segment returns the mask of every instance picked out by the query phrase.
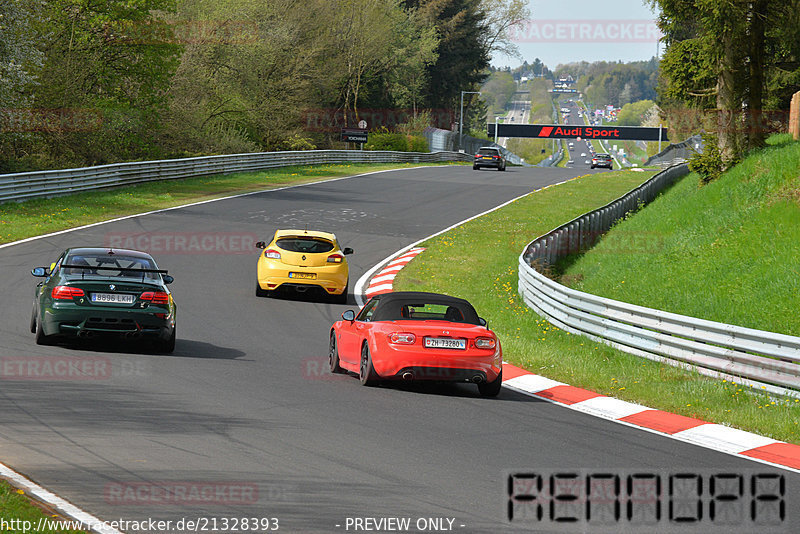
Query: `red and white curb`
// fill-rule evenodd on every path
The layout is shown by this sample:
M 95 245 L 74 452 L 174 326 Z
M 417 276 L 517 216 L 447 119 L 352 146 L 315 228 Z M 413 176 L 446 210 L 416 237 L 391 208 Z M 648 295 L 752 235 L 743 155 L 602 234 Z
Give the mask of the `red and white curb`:
M 737 429 L 628 402 L 556 381 L 512 365 L 503 363 L 503 385 L 515 391 L 528 395 L 584 413 L 681 441 L 800 473 L 800 446 L 780 441 Z M 423 251 L 423 247 L 414 247 L 402 252 L 369 281 L 365 293 L 367 298 L 392 291 L 394 279 L 398 272 Z
M 509 364 L 503 364 L 503 385 L 513 390 L 539 398 L 571 409 L 718 451 L 740 456 L 778 467 L 800 472 L 800 446 L 780 441 L 737 429 L 659 410 L 617 399 L 550 379 Z
M 393 288 L 393 281 L 398 272 L 409 263 L 412 259 L 425 250 L 423 247 L 415 247 L 406 252 L 390 262 L 374 277 L 370 280 L 369 284 L 364 293 L 368 299 L 376 295 L 391 292 Z

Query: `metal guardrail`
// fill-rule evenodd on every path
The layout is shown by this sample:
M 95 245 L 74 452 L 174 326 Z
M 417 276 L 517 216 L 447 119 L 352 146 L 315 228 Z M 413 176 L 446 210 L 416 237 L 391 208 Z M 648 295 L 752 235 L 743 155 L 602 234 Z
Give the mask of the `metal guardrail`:
M 644 166 L 653 166 L 668 167 L 684 163 L 697 151 L 702 151 L 703 145 L 703 140 L 699 135 L 695 135 L 682 142 L 668 145 L 665 149 L 650 158 L 645 162 Z
M 516 165 L 527 166 L 521 157 L 502 146 L 491 141 L 466 135 L 462 135 L 461 144 L 465 154 L 469 156 L 469 162 L 481 147 L 491 147 L 498 148 L 507 162 Z M 428 141 L 430 151 L 452 151 L 454 152 L 459 150 L 459 135 L 457 132 L 430 127 L 424 130 L 424 135 Z
M 645 183 L 612 203 L 572 220 L 531 242 L 520 256 L 518 290 L 526 304 L 559 328 L 572 333 L 584 335 L 638 356 L 694 370 L 704 375 L 721 378 L 774 394 L 800 397 L 800 337 L 791 336 L 705 320 L 647 308 L 609 299 L 570 289 L 546 277 L 537 270 L 554 264 L 559 258 L 588 249 L 618 220 L 637 207 L 654 199 L 662 189 L 688 173 L 687 164 L 664 170 Z
M 213 156 L 167 160 L 111 164 L 101 166 L 0 175 L 0 202 L 24 200 L 155 181 L 240 172 L 255 171 L 264 169 L 300 165 L 347 163 L 409 163 L 455 161 L 472 162 L 473 155 L 454 152 L 436 152 L 428 153 L 376 151 L 316 150 L 312 151 L 271 152 Z

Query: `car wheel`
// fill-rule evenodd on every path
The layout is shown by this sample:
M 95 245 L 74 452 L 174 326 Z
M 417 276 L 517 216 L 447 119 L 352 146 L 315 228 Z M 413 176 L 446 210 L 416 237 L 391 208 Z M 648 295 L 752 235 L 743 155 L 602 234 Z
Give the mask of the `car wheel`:
M 506 169 L 505 165 L 499 168 L 500 171 L 505 171 Z
M 262 289 L 260 285 L 257 280 L 255 293 L 256 297 L 267 297 L 270 295 L 270 291 Z
M 32 333 L 36 333 L 37 329 L 37 317 L 35 305 L 32 309 L 30 323 L 30 332 Z
M 172 328 L 172 333 L 169 339 L 165 341 L 159 339 L 156 343 L 156 350 L 160 353 L 166 353 L 168 354 L 173 352 L 175 348 L 176 342 L 176 328 Z
M 348 281 L 343 292 L 339 295 L 334 295 L 333 298 L 334 302 L 338 304 L 347 304 L 348 300 L 349 286 L 349 281 Z
M 52 344 L 53 336 L 48 336 L 44 333 L 41 321 L 36 320 L 35 337 L 35 341 L 37 345 L 48 345 Z
M 478 384 L 478 389 L 481 396 L 488 397 L 496 397 L 499 393 L 501 389 L 502 383 L 502 370 L 495 380 L 491 382 L 483 382 Z
M 376 385 L 378 381 L 377 374 L 374 369 L 369 349 L 367 343 L 365 342 L 362 347 L 359 378 L 362 385 L 367 386 L 372 386 Z
M 330 369 L 332 373 L 337 374 L 345 372 L 340 365 L 340 362 L 338 352 L 338 348 L 336 343 L 336 339 L 335 332 L 331 332 L 330 338 L 329 351 L 329 359 Z
M 473 165 L 473 170 L 479 170 L 479 167 L 477 165 Z

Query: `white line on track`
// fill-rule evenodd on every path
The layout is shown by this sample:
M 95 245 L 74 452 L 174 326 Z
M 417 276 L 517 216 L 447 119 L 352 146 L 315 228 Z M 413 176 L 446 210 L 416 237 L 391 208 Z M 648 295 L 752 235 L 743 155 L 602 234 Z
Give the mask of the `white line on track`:
M 5 244 L 0 244 L 0 249 L 98 226 L 120 221 L 219 201 L 272 192 L 308 186 L 388 172 L 412 170 L 417 169 L 443 168 L 446 166 L 418 166 L 375 171 L 336 178 L 255 191 L 211 199 L 125 216 L 31 237 Z M 38 499 L 47 503 L 61 514 L 74 520 L 83 522 L 87 529 L 102 534 L 123 534 L 119 531 L 111 528 L 100 520 L 61 498 L 8 467 L 0 462 L 0 477 L 9 481 L 12 485 L 33 495 Z

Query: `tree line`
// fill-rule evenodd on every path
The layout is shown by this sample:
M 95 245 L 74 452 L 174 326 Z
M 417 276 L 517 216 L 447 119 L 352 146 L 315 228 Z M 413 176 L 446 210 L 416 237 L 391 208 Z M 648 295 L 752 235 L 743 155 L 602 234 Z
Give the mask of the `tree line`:
M 665 50 L 661 65 L 662 75 L 658 103 L 672 127 L 688 132 L 703 129 L 708 133 L 705 146 L 716 160 L 716 172 L 733 164 L 748 150 L 763 146 L 767 133 L 785 128 L 791 95 L 800 89 L 800 0 L 648 0 L 661 11 L 658 24 L 664 35 Z
M 492 52 L 514 52 L 507 31 L 509 26 L 528 15 L 524 0 L 136 0 L 4 0 L 0 6 L 0 171 L 6 172 L 192 155 L 337 147 L 339 126 L 354 126 L 363 117 L 374 127 L 394 128 L 400 122 L 424 123 L 419 116 L 449 128 L 456 117 L 462 90 L 477 91 L 486 76 Z

